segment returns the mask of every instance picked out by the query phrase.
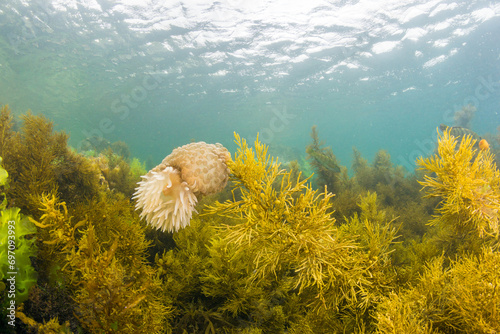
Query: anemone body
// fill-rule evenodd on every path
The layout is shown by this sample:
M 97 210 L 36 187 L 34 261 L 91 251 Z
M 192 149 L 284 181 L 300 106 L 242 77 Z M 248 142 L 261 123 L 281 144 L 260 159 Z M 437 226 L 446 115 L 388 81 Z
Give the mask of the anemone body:
M 135 209 L 142 209 L 141 218 L 145 218 L 148 223 L 154 227 L 163 231 L 174 232 L 189 225 L 196 203 L 201 196 L 219 192 L 226 186 L 229 175 L 229 170 L 226 163 L 230 158 L 229 152 L 220 144 L 207 144 L 203 142 L 196 142 L 177 148 L 158 165 L 143 176 L 137 187 L 133 197 L 137 201 Z

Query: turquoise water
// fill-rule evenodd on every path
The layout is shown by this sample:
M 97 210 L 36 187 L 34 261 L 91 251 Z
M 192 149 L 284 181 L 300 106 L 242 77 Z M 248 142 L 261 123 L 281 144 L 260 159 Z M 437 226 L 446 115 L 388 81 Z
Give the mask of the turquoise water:
M 261 139 L 279 152 L 284 147 L 304 154 L 312 126 L 317 124 L 320 136 L 330 146 L 343 165 L 350 166 L 353 145 L 370 160 L 378 149 L 387 149 L 394 162 L 412 170 L 415 156 L 430 153 L 438 124 L 454 125 L 453 113 L 469 103 L 478 109 L 469 126 L 479 134 L 496 133 L 500 122 L 500 3 L 488 1 L 264 1 L 230 0 L 214 2 L 200 1 L 81 0 L 33 1 L 3 0 L 0 5 L 0 104 L 9 104 L 16 115 L 30 109 L 53 120 L 57 128 L 71 133 L 70 144 L 77 148 L 86 137 L 99 136 L 111 142 L 120 140 L 129 144 L 133 155 L 157 163 L 174 148 L 194 140 L 222 143 L 234 152 L 233 131 L 251 140 L 260 132 Z

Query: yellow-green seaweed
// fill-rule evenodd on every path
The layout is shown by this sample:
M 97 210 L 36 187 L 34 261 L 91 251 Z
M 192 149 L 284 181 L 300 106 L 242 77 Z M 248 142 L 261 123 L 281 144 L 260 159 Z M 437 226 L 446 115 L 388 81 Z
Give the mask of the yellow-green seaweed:
M 318 190 L 302 175 L 299 163 L 291 164 L 289 172 L 267 153 L 267 147 L 257 140 L 252 148 L 236 134 L 237 151 L 229 165 L 233 174 L 230 185 L 222 194 L 205 198 L 199 205 L 208 204 L 202 215 L 194 215 L 190 226 L 177 233 L 159 236 L 141 223 L 128 196 L 137 176 L 144 173 L 144 165 L 108 150 L 99 156 L 106 159 L 105 171 L 110 187 L 100 186 L 98 176 L 104 173 L 95 158 L 86 158 L 67 148 L 67 134 L 53 132 L 49 120 L 29 114 L 24 116 L 24 127 L 15 132 L 10 112 L 5 106 L 0 115 L 0 146 L 10 171 L 0 175 L 13 175 L 1 190 L 22 206 L 22 212 L 32 214 L 31 226 L 36 225 L 38 252 L 32 257 L 38 272 L 38 283 L 30 289 L 29 298 L 18 311 L 22 329 L 42 332 L 125 333 L 409 333 L 495 333 L 498 329 L 498 234 L 496 228 L 498 174 L 491 158 L 493 151 L 479 151 L 463 137 L 462 145 L 445 133 L 439 138 L 437 155 L 419 160 L 423 171 L 410 176 L 399 166 L 392 164 L 387 151 L 379 151 L 371 164 L 355 150 L 352 177 L 347 174 L 347 168 L 332 163 L 333 151 L 322 146 L 314 129 L 312 147 L 316 172 L 325 171 Z M 34 180 L 19 172 L 23 162 L 42 180 L 23 192 L 21 186 Z M 26 159 L 27 147 L 37 148 L 44 141 L 48 147 Z M 431 199 L 422 201 L 417 180 L 421 181 Z M 434 208 L 441 200 L 431 225 L 426 225 Z M 50 160 L 48 171 L 37 170 L 36 166 L 46 166 L 44 159 Z
M 135 221 L 125 222 L 132 209 L 127 205 L 126 210 L 121 203 L 111 198 L 106 202 L 99 204 L 100 210 L 97 210 L 97 217 L 86 214 L 89 219 L 73 223 L 64 202 L 60 202 L 53 195 L 42 197 L 41 203 L 44 213 L 36 224 L 41 229 L 47 256 L 54 254 L 61 267 L 58 271 L 75 302 L 75 316 L 81 325 L 92 332 L 116 333 L 160 333 L 167 324 L 168 308 L 160 299 L 161 285 L 152 268 L 146 264 L 145 253 L 148 244 L 144 239 L 143 228 Z M 110 207 L 116 210 L 113 214 Z M 93 221 L 99 221 L 94 226 Z
M 358 242 L 349 228 L 338 229 L 332 216 L 331 193 L 313 190 L 307 180 L 291 180 L 291 173 L 281 169 L 279 163 L 267 155 L 267 147 L 256 140 L 254 148 L 248 147 L 246 141 L 235 134 L 238 149 L 233 160 L 228 164 L 232 173 L 233 199 L 222 203 L 217 202 L 207 207 L 206 211 L 227 217 L 234 221 L 221 227 L 221 240 L 232 248 L 232 258 L 247 258 L 248 283 L 263 287 L 271 285 L 282 287 L 284 302 L 283 309 L 293 313 L 284 313 L 288 325 L 297 328 L 299 322 L 306 328 L 324 328 L 326 332 L 353 331 L 357 328 L 369 328 L 370 314 L 383 292 L 394 285 L 394 275 L 391 269 L 392 262 L 389 255 L 392 251 L 389 247 L 393 242 L 396 232 L 390 221 L 373 220 L 368 212 L 363 223 L 354 217 L 350 226 L 365 226 L 366 237 Z M 331 310 L 335 310 L 335 315 L 330 314 Z M 314 313 L 316 317 L 308 317 Z
M 421 184 L 427 189 L 427 196 L 442 198 L 437 211 L 438 215 L 432 220 L 430 224 L 439 224 L 452 229 L 459 235 L 464 236 L 472 232 L 481 238 L 490 237 L 499 239 L 500 181 L 500 174 L 494 162 L 494 157 L 489 150 L 477 150 L 473 148 L 476 142 L 471 136 L 464 136 L 459 143 L 449 131 L 445 131 L 442 135 L 438 133 L 438 153 L 429 158 L 417 158 L 417 163 L 420 167 L 428 172 Z
M 445 257 L 441 256 L 429 262 L 422 276 L 416 284 L 406 290 L 386 296 L 378 308 L 375 317 L 378 323 L 378 333 L 474 333 L 483 334 L 500 332 L 500 295 L 498 291 L 498 285 L 500 281 L 500 254 L 490 248 L 483 248 L 479 256 L 469 255 L 451 263 L 450 267 L 443 269 Z
M 56 191 L 65 202 L 82 202 L 98 194 L 98 170 L 84 157 L 75 153 L 67 147 L 68 135 L 63 132 L 54 132 L 52 123 L 42 116 L 35 116 L 29 112 L 21 117 L 23 124 L 20 131 L 12 131 L 13 118 L 7 105 L 1 109 L 0 120 L 0 154 L 3 158 L 4 167 L 9 172 L 10 186 L 6 193 L 9 198 L 10 203 L 36 218 L 39 214 L 38 208 L 39 196 Z

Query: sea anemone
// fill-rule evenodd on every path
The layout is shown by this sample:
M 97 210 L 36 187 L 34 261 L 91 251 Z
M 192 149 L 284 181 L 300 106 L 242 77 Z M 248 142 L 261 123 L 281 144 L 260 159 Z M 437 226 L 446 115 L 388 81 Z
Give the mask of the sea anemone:
M 133 198 L 137 200 L 136 209 L 142 208 L 141 218 L 145 218 L 148 223 L 159 230 L 173 232 L 189 225 L 196 203 L 201 196 L 220 192 L 225 186 L 229 176 L 229 170 L 226 164 L 231 158 L 229 151 L 220 144 L 207 144 L 203 142 L 196 142 L 177 148 L 158 165 L 148 172 L 139 183 Z

